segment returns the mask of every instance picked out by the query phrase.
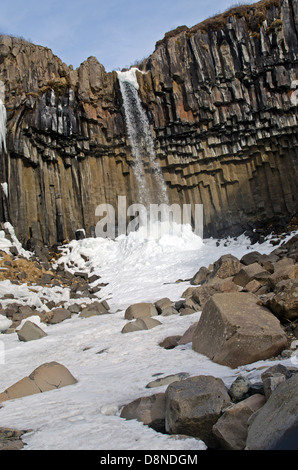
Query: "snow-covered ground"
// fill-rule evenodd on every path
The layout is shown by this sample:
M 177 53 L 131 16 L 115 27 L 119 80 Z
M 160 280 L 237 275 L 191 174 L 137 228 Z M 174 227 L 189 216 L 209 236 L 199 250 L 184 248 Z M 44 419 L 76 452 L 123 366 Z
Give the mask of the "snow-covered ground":
M 231 253 L 239 258 L 250 250 L 268 254 L 273 249 L 269 242 L 252 246 L 244 236 L 217 244 L 215 239 L 202 240 L 192 233 L 188 226 L 172 234 L 148 238 L 142 232 L 120 237 L 114 241 L 96 238 L 74 241 L 64 248 L 62 257 L 59 261 L 74 271 L 83 270 L 102 276 L 98 282 L 108 283 L 99 293 L 100 298 L 108 301 L 112 313 L 83 319 L 75 315 L 59 324 L 49 326 L 39 323 L 38 317 L 30 318 L 42 327 L 48 336 L 36 341 L 20 342 L 16 333 L 0 335 L 2 358 L 0 365 L 0 392 L 30 373 L 44 362 L 56 361 L 66 366 L 78 380 L 77 384 L 52 391 L 5 402 L 0 410 L 0 426 L 33 430 L 22 439 L 28 444 L 23 449 L 73 450 L 202 450 L 206 448 L 204 443 L 195 439 L 178 439 L 156 432 L 139 422 L 120 418 L 121 406 L 139 397 L 165 391 L 166 386 L 150 389 L 145 386 L 155 378 L 186 371 L 193 376 L 202 374 L 221 377 L 228 387 L 239 374 L 246 375 L 253 380 L 258 380 L 262 371 L 259 367 L 273 365 L 272 361 L 263 361 L 233 370 L 214 363 L 205 357 L 193 351 L 190 343 L 167 351 L 158 345 L 167 336 L 181 334 L 200 317 L 200 312 L 184 316 L 157 317 L 162 325 L 149 330 L 122 334 L 121 330 L 127 322 L 124 318 L 124 311 L 130 304 L 142 301 L 154 302 L 165 296 L 176 302 L 190 284 L 187 280 L 193 276 L 201 266 L 207 266 L 224 254 Z M 69 300 L 69 290 L 60 288 L 40 289 L 34 294 L 25 286 L 17 287 L 4 280 L 0 285 L 0 294 L 12 292 L 24 303 L 32 304 L 39 308 L 41 296 L 73 302 L 78 300 Z

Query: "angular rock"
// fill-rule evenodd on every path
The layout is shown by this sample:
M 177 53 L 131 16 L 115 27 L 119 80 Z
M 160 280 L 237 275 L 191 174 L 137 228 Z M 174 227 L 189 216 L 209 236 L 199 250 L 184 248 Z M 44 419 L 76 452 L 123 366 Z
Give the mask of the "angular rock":
M 34 309 L 27 305 L 23 306 L 20 306 L 18 310 L 19 315 L 20 313 L 21 318 L 27 318 L 36 314 L 36 311 Z
M 270 276 L 269 281 L 272 288 L 275 289 L 276 285 L 281 281 L 285 280 L 298 278 L 298 263 L 295 263 L 293 259 L 284 257 L 284 258 L 277 262 L 274 266 L 274 273 Z
M 24 434 L 30 431 L 31 430 L 16 430 L 11 428 L 1 427 L 0 428 L 0 450 L 19 450 L 23 448 L 24 446 L 22 439 L 23 434 Z
M 158 315 L 158 312 L 155 306 L 151 303 L 135 303 L 137 304 L 133 304 L 126 309 L 124 318 L 130 320 L 138 318 L 152 317 Z
M 202 310 L 206 303 L 215 293 L 228 292 L 239 292 L 239 287 L 233 282 L 231 278 L 227 279 L 221 279 L 216 277 L 211 280 L 209 280 L 202 285 L 196 288 L 192 291 L 192 295 L 191 299 L 201 307 L 196 310 Z
M 242 256 L 242 257 L 240 260 L 240 262 L 246 265 L 249 265 L 255 263 L 259 263 L 259 261 L 262 257 L 263 255 L 257 251 L 252 251 L 248 253 Z
M 163 298 L 154 303 L 154 305 L 156 308 L 158 312 L 158 314 L 162 314 L 164 310 L 168 308 L 173 306 L 173 302 L 168 298 Z
M 23 324 L 23 326 L 17 332 L 18 337 L 20 341 L 24 341 L 25 342 L 39 339 L 44 337 L 48 334 L 44 332 L 39 326 L 32 322 L 28 320 Z
M 139 398 L 128 404 L 124 406 L 121 412 L 120 417 L 128 420 L 135 419 L 142 422 L 155 430 L 159 432 L 164 432 L 165 424 L 165 393 L 158 393 L 148 397 L 143 397 Z
M 82 309 L 79 315 L 80 317 L 84 318 L 88 318 L 92 316 L 106 314 L 108 313 L 109 306 L 108 305 L 105 301 L 101 302 L 93 302 Z
M 248 392 L 251 386 L 251 382 L 247 378 L 240 375 L 239 375 L 231 385 L 229 389 L 229 394 L 233 402 L 238 402 L 243 400 L 248 397 Z
M 46 321 L 50 324 L 56 324 L 61 322 L 69 318 L 71 318 L 71 312 L 67 309 L 60 307 L 59 307 L 50 311 L 48 315 L 48 321 Z
M 179 340 L 181 339 L 181 335 L 173 335 L 175 336 L 170 336 L 165 338 L 164 340 L 159 343 L 159 346 L 163 347 L 165 349 L 171 349 L 175 348 L 178 344 Z
M 6 389 L 4 392 L 0 393 L 0 403 L 7 400 L 18 398 L 55 389 L 70 385 L 77 383 L 77 381 L 65 366 L 53 361 L 53 362 L 43 364 L 34 370 L 29 376 L 22 379 Z
M 207 268 L 203 266 L 199 269 L 199 270 L 193 277 L 190 281 L 190 284 L 194 285 L 198 285 L 204 283 L 202 282 L 206 281 L 208 274 L 210 274 L 210 270 Z
M 264 275 L 265 273 L 268 277 L 271 274 L 265 270 L 264 267 L 257 263 L 253 263 L 248 265 L 241 268 L 237 275 L 233 278 L 233 282 L 238 285 L 243 287 L 247 285 L 248 283 L 257 278 L 260 274 Z
M 218 419 L 223 409 L 227 407 L 230 403 L 230 399 L 225 386 L 221 379 L 210 376 L 198 376 L 187 378 L 179 382 L 175 382 L 169 385 L 166 391 L 166 431 L 173 434 L 184 434 L 200 438 L 209 447 L 216 447 L 217 444 L 212 432 L 212 428 Z
M 29 375 L 29 379 L 35 382 L 41 392 L 44 392 L 59 388 L 77 383 L 77 381 L 74 377 L 65 366 L 53 361 L 53 362 L 43 364 L 37 368 Z
M 237 292 L 231 293 L 214 294 L 205 305 L 193 337 L 192 347 L 196 352 L 206 355 L 213 361 L 233 368 L 263 359 L 267 359 L 279 353 L 286 347 L 287 337 L 278 320 L 268 309 L 258 305 L 258 299 L 254 294 Z
M 166 385 L 168 385 L 174 382 L 179 381 L 186 379 L 190 375 L 187 373 L 181 372 L 181 373 L 169 375 L 169 376 L 159 378 L 150 382 L 146 385 L 146 388 L 151 388 L 158 387 Z
M 194 332 L 196 329 L 198 322 L 196 322 L 188 328 L 184 333 L 178 343 L 180 345 L 186 344 L 192 342 L 192 340 Z
M 142 318 L 138 318 L 134 321 L 127 323 L 123 328 L 121 332 L 124 333 L 132 332 L 136 331 L 145 330 L 151 329 L 157 326 L 161 325 L 161 322 L 153 318 L 149 317 L 146 317 Z
M 225 409 L 223 414 L 212 428 L 213 432 L 219 443 L 221 448 L 227 450 L 242 450 L 245 448 L 248 430 L 248 421 L 251 415 L 262 407 L 266 401 L 265 396 L 256 394 L 241 401 L 240 402 Z
M 82 306 L 79 304 L 71 304 L 73 305 L 69 305 L 67 309 L 72 313 L 70 314 L 75 314 L 79 313 L 82 309 Z
M 229 254 L 221 256 L 213 265 L 213 270 L 209 276 L 209 278 L 215 277 L 215 276 L 221 279 L 224 279 L 229 278 L 235 275 L 239 272 L 242 267 L 242 265 L 239 260 L 234 256 Z
M 249 292 L 253 293 L 257 293 L 258 291 L 262 286 L 262 284 L 258 281 L 256 279 L 252 279 L 254 280 L 248 282 L 245 286 L 243 290 Z
M 169 307 L 163 309 L 161 315 L 161 316 L 165 316 L 176 315 L 178 314 L 178 312 L 173 306 L 169 306 Z M 180 314 L 182 314 L 181 312 L 180 310 Z
M 267 400 L 272 393 L 277 387 L 281 383 L 291 377 L 291 373 L 286 367 L 281 364 L 277 364 L 277 365 L 272 367 L 268 369 L 261 375 L 261 380 L 262 378 L 264 393 Z
M 291 438 L 286 434 L 292 431 L 297 435 L 295 440 L 288 449 L 297 449 L 298 404 L 297 392 L 298 386 L 298 374 L 296 373 L 290 378 L 279 385 L 270 396 L 268 400 L 260 410 L 253 415 L 249 423 L 248 433 L 245 450 L 268 450 L 278 448 L 279 441 L 286 437 Z M 286 445 L 285 441 L 282 445 Z
M 298 279 L 287 279 L 281 281 L 277 283 L 274 290 L 274 294 L 265 302 L 265 306 L 269 308 L 279 319 L 284 320 L 293 320 L 298 318 Z

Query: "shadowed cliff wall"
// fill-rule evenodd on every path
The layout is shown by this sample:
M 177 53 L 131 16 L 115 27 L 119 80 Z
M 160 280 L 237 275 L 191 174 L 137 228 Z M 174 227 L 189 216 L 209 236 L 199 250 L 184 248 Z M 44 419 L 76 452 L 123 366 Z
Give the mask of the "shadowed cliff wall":
M 155 52 L 139 66 L 143 73 L 137 73 L 141 100 L 150 122 L 157 158 L 165 177 L 170 203 L 204 203 L 205 236 L 240 232 L 247 222 L 294 214 L 297 210 L 297 144 L 298 32 L 298 8 L 295 0 L 265 0 L 251 6 L 241 6 L 191 28 L 182 27 L 165 35 L 156 45 Z M 0 79 L 4 84 L 7 115 L 7 152 L 2 151 L 0 170 L 1 182 L 8 182 L 8 198 L 2 193 L 2 221 L 9 217 L 20 240 L 24 243 L 32 236 L 50 244 L 74 237 L 76 229 L 85 228 L 88 237 L 93 235 L 96 223 L 95 208 L 106 201 L 116 207 L 118 195 L 127 195 L 127 204 L 138 202 L 133 167 L 134 163 L 125 127 L 123 104 L 116 72 L 107 73 L 95 57 L 90 57 L 76 70 L 68 67 L 47 48 L 34 45 L 20 39 L 2 36 L 0 40 Z M 152 180 L 149 168 L 147 177 L 150 186 Z

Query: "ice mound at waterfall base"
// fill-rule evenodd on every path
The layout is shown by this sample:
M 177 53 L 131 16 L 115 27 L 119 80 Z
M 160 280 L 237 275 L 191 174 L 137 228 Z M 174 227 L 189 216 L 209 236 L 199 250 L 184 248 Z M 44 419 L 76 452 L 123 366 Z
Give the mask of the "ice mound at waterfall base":
M 176 277 L 181 276 L 181 271 L 188 276 L 194 268 L 189 266 L 184 269 L 182 265 L 194 258 L 194 253 L 198 253 L 203 246 L 203 240 L 194 233 L 189 225 L 171 224 L 156 222 L 148 227 L 143 227 L 126 235 L 121 235 L 114 240 L 103 238 L 88 238 L 77 241 L 72 241 L 62 249 L 62 255 L 59 260 L 67 269 L 92 271 L 93 274 L 99 274 L 109 285 L 101 290 L 101 295 L 106 294 L 106 298 L 113 304 L 115 302 L 119 308 L 123 308 L 130 302 L 153 300 L 157 294 L 155 290 L 160 290 L 161 286 L 177 281 Z M 171 269 L 176 263 L 180 264 L 179 270 Z M 180 263 L 181 253 L 184 253 L 184 263 Z M 111 299 L 111 293 L 116 291 L 117 295 Z

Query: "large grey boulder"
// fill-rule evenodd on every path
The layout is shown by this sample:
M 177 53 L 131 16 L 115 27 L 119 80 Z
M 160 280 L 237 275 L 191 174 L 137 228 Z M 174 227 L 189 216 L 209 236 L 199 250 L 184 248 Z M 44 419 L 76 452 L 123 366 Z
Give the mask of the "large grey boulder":
M 166 391 L 166 412 L 165 416 L 166 426 L 166 431 L 172 434 L 182 434 L 197 437 L 203 441 L 208 447 L 216 447 L 217 443 L 212 431 L 213 426 L 219 418 L 223 409 L 230 405 L 230 399 L 226 387 L 221 379 L 210 376 L 201 376 L 187 378 L 179 382 L 175 382 L 169 385 Z
M 286 437 L 289 436 L 289 443 L 291 438 L 291 433 L 296 433 L 296 439 L 293 445 L 292 449 L 297 449 L 298 437 L 297 429 L 298 425 L 298 397 L 297 393 L 298 387 L 298 373 L 294 373 L 292 377 L 279 384 L 270 396 L 268 400 L 262 408 L 257 413 L 253 415 L 249 423 L 246 447 L 247 450 L 268 450 L 278 448 L 280 440 L 284 440 L 284 446 L 286 446 Z
M 215 362 L 234 368 L 242 365 L 269 358 L 280 353 L 287 346 L 287 337 L 280 324 L 279 320 L 266 308 L 258 304 L 258 298 L 253 294 L 240 292 L 214 294 L 204 306 L 200 320 L 193 335 L 192 347 L 197 352 L 205 355 Z

